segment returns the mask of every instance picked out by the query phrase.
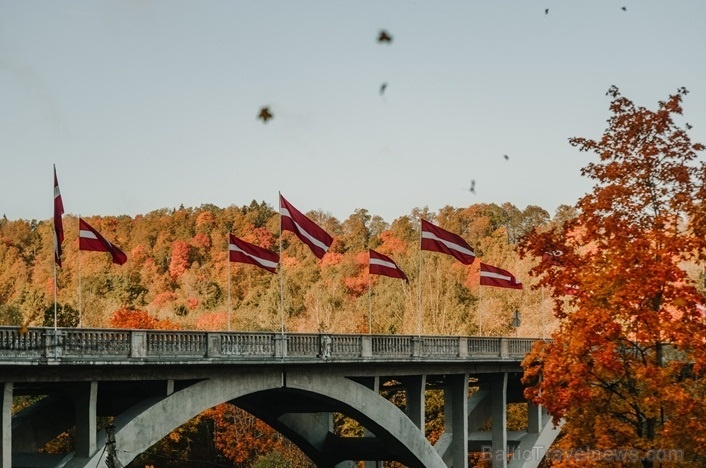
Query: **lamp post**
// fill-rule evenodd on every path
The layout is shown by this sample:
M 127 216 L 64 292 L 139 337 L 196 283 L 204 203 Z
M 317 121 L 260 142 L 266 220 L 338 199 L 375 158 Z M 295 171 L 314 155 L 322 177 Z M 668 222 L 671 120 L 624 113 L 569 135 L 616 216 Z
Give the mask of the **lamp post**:
M 515 328 L 516 336 L 518 336 L 518 330 L 521 324 L 521 318 L 519 310 L 514 311 L 514 317 L 512 321 L 512 327 L 514 327 Z

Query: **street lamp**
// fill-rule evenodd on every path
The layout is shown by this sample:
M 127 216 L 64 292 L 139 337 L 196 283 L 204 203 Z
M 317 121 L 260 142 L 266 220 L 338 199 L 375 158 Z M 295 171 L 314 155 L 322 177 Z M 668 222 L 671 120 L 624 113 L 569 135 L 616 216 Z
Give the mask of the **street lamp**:
M 521 323 L 521 318 L 519 310 L 514 311 L 514 317 L 512 321 L 512 327 L 514 327 L 516 332 L 516 336 L 518 336 L 518 328 L 520 327 Z

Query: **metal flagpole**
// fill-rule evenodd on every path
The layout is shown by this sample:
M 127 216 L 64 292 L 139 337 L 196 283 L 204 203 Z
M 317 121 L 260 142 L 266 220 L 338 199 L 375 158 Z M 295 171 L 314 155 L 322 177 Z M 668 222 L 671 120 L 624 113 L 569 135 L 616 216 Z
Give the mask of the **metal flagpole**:
M 56 261 L 55 257 L 53 263 L 54 285 L 54 329 L 55 335 L 57 330 L 57 276 Z M 57 240 L 58 242 L 56 231 L 56 227 L 54 227 L 54 243 L 55 247 L 54 252 L 54 256 L 56 256 L 57 250 Z
M 420 233 L 419 256 L 419 263 L 418 286 L 418 310 L 417 314 L 418 330 L 418 336 L 421 336 L 422 326 L 422 317 L 421 313 L 422 301 L 422 264 L 422 236 L 421 219 L 420 222 Z
M 230 262 L 231 264 L 230 257 L 230 231 L 228 237 L 228 244 L 227 261 L 228 267 L 227 265 L 228 281 L 227 285 L 228 303 L 227 317 L 228 321 L 228 331 L 231 331 L 231 267 Z
M 482 299 L 481 294 L 482 288 L 479 284 L 479 291 L 478 295 L 479 299 L 478 304 L 479 302 L 478 309 L 478 316 L 479 332 L 480 336 L 483 336 L 482 329 Z
M 279 219 L 280 220 L 279 227 L 279 251 L 280 259 L 279 272 L 280 270 L 279 278 L 280 300 L 281 322 L 281 332 L 283 336 L 285 332 L 284 306 L 283 303 L 283 283 L 282 242 L 282 226 L 281 203 L 281 192 L 278 192 Z
M 369 294 L 368 293 L 369 299 L 369 334 L 372 334 L 372 298 L 371 285 L 371 281 L 370 274 L 368 274 L 368 286 L 369 286 L 368 290 Z
M 56 185 L 53 188 L 54 212 L 53 228 L 54 236 L 54 259 L 53 263 L 54 285 L 54 331 L 56 336 L 57 326 L 57 272 L 56 268 L 57 260 L 56 255 L 58 251 L 58 243 L 59 241 L 57 237 L 56 226 Z M 56 170 L 54 164 L 53 169 L 54 173 L 54 177 L 56 177 Z
M 78 258 L 78 282 L 79 296 L 78 300 L 79 328 L 81 328 L 82 320 L 82 299 L 81 276 L 81 256 L 80 251 L 81 253 L 80 242 L 80 222 L 81 218 L 79 213 L 78 221 L 79 220 L 79 235 Z

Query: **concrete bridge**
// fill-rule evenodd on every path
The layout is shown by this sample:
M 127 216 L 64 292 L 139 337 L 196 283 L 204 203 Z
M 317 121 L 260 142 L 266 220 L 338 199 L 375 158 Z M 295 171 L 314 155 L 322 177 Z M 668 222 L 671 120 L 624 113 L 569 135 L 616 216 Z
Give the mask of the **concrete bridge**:
M 0 384 L 2 391 L 0 460 L 2 467 L 97 467 L 105 462 L 106 432 L 98 423 L 100 417 L 110 417 L 115 428 L 115 445 L 120 462 L 125 465 L 176 428 L 207 409 L 227 401 L 250 412 L 290 439 L 319 467 L 354 467 L 354 461 L 366 460 L 366 466 L 378 466 L 381 461 L 394 460 L 411 467 L 468 467 L 468 452 L 484 451 L 494 467 L 517 466 L 536 467 L 559 432 L 540 408 L 528 402 L 526 430 L 507 432 L 507 403 L 525 403 L 520 382 L 522 360 L 536 340 L 523 338 L 263 333 L 30 328 L 25 334 L 15 327 L 0 327 Z M 444 433 L 433 446 L 425 436 L 425 389 L 444 389 Z M 70 427 L 75 427 L 74 453 L 58 455 L 40 454 L 37 450 Z M 333 433 L 332 413 L 340 413 L 359 422 L 365 429 L 364 437 L 342 437 Z M 14 395 L 44 395 L 44 399 L 13 415 L 11 408 Z M 405 392 L 405 406 L 401 410 L 382 395 L 393 391 Z M 492 430 L 480 431 L 491 418 Z

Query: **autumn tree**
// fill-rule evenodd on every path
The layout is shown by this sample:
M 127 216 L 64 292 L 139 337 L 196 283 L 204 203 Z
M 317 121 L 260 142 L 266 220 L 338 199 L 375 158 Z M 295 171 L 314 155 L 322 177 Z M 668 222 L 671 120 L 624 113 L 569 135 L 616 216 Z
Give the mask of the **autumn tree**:
M 613 87 L 607 93 L 611 97 L 609 125 L 600 139 L 572 138 L 569 142 L 583 152 L 595 153 L 599 159 L 584 167 L 581 174 L 595 181 L 594 191 L 579 200 L 576 213 L 551 230 L 534 230 L 522 240 L 521 253 L 542 259 L 530 272 L 540 278 L 539 285 L 553 289 L 554 313 L 563 320 L 551 343 L 536 347 L 524 361 L 526 396 L 545 406 L 556 421 L 565 420 L 559 449 L 588 448 L 597 450 L 636 449 L 643 466 L 652 466 L 654 454 L 676 449 L 684 456 L 679 466 L 702 466 L 706 461 L 706 332 L 704 318 L 698 307 L 704 300 L 683 268 L 684 262 L 704 259 L 706 244 L 705 188 L 706 168 L 695 160 L 705 146 L 691 142 L 688 133 L 677 124 L 686 90 L 680 89 L 652 110 L 637 106 Z M 576 294 L 566 296 L 567 286 Z M 569 459 L 564 466 L 574 466 Z

